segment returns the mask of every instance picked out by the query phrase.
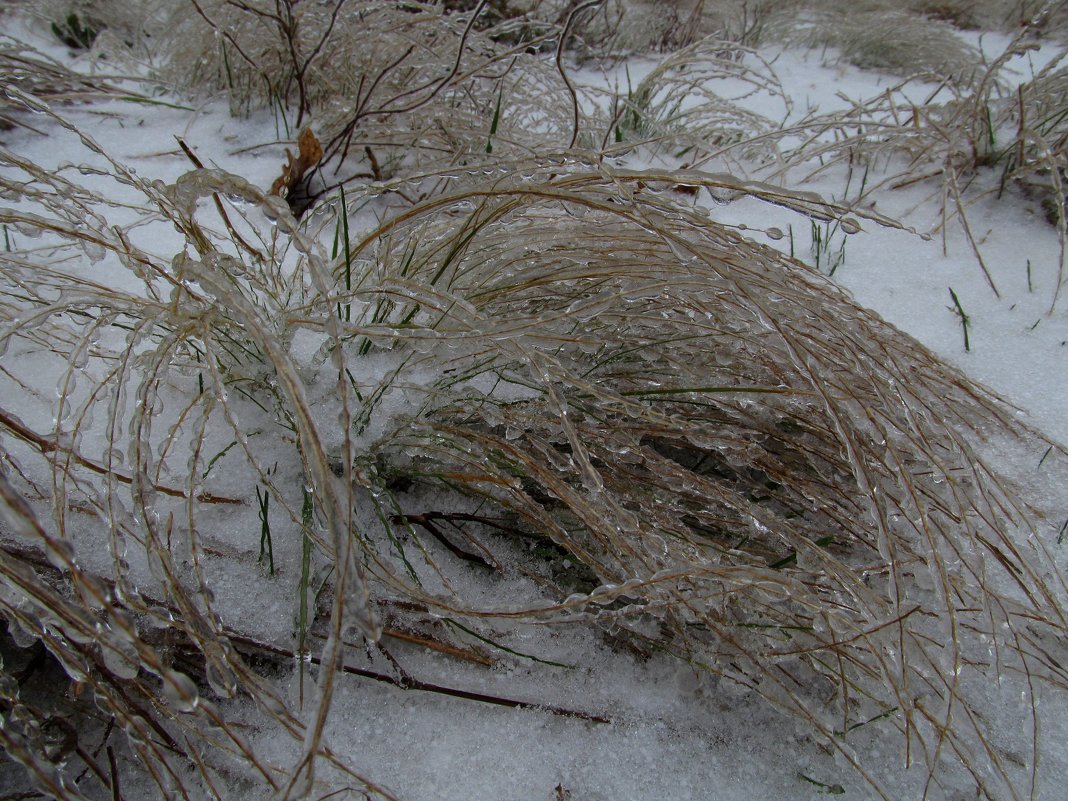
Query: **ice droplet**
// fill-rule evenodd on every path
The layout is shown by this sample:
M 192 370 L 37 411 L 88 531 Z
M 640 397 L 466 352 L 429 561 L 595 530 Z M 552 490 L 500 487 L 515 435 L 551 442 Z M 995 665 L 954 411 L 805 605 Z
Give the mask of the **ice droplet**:
M 709 187 L 709 192 L 714 202 L 720 205 L 726 205 L 736 200 L 745 194 L 743 191 L 728 187 Z
M 10 636 L 17 646 L 24 649 L 34 645 L 38 640 L 38 636 L 27 628 L 22 620 L 16 618 L 9 624 L 8 631 Z
M 110 672 L 120 679 L 131 680 L 137 677 L 140 667 L 140 659 L 131 644 L 123 642 L 119 637 L 112 636 L 107 643 L 102 643 L 100 650 L 101 656 L 105 666 Z
M 228 668 L 215 664 L 214 659 L 207 662 L 205 674 L 209 685 L 216 694 L 223 698 L 233 698 L 237 692 L 237 678 Z
M 74 562 L 75 550 L 73 544 L 66 540 L 62 540 L 50 538 L 46 541 L 45 547 L 46 555 L 50 563 L 59 570 L 67 571 Z
M 165 699 L 175 710 L 185 713 L 193 711 L 199 703 L 199 695 L 195 683 L 186 675 L 177 671 L 167 670 L 162 677 L 163 681 L 162 693 Z
M 80 245 L 82 250 L 90 262 L 90 263 L 95 264 L 103 260 L 106 254 L 105 247 L 99 243 L 86 240 L 81 240 Z

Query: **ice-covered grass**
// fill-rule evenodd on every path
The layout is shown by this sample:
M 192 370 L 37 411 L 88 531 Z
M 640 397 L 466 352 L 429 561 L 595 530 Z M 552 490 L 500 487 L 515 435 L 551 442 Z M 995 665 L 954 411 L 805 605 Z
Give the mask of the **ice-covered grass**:
M 901 184 L 919 162 L 954 166 L 974 121 L 951 105 L 889 124 L 920 83 L 846 106 L 826 88 L 839 68 L 816 53 L 751 50 L 713 38 L 669 59 L 613 102 L 557 48 L 532 46 L 533 92 L 509 38 L 484 35 L 480 67 L 464 73 L 453 42 L 412 108 L 355 118 L 354 138 L 382 115 L 418 136 L 337 149 L 310 187 L 317 201 L 299 221 L 270 187 L 282 160 L 275 130 L 331 100 L 307 91 L 244 119 L 226 116 L 226 99 L 184 112 L 190 98 L 110 91 L 81 106 L 46 104 L 5 72 L 7 112 L 23 128 L 4 134 L 1 346 L 3 699 L 4 789 L 78 797 L 733 798 L 804 796 L 1054 798 L 1064 757 L 1064 455 L 1062 239 L 1018 178 L 1058 166 L 1057 127 L 1007 136 L 1011 172 L 969 162 L 960 202 L 969 229 L 947 219 L 941 174 Z M 80 85 L 60 48 L 54 65 L 32 57 L 33 89 Z M 964 376 L 989 381 L 1029 417 Z M 454 40 L 483 31 L 459 16 Z M 586 18 L 564 15 L 557 23 L 579 33 Z M 458 114 L 428 125 L 443 100 Z M 399 153 L 384 173 L 374 151 Z M 1034 89 L 1036 110 L 1057 94 Z

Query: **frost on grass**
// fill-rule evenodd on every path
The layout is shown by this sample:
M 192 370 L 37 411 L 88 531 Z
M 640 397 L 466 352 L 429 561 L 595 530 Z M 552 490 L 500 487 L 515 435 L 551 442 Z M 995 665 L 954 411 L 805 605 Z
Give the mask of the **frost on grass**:
M 194 170 L 169 185 L 140 178 L 31 96 L 17 100 L 82 140 L 96 168 L 49 173 L 5 150 L 3 224 L 14 237 L 0 256 L 3 366 L 0 607 L 14 643 L 36 643 L 84 698 L 82 727 L 102 729 L 91 703 L 126 733 L 107 769 L 87 770 L 59 724 L 3 667 L 4 747 L 43 791 L 67 799 L 121 785 L 176 798 L 216 790 L 294 798 L 354 786 L 382 798 L 390 777 L 361 774 L 358 756 L 338 752 L 323 738 L 338 680 L 355 672 L 384 630 L 418 632 L 426 647 L 473 658 L 460 631 L 502 654 L 514 625 L 588 627 L 636 654 L 665 653 L 703 674 L 750 689 L 797 718 L 882 793 L 882 778 L 854 754 L 844 733 L 875 719 L 895 731 L 936 783 L 966 776 L 992 794 L 1024 795 L 1028 772 L 1005 760 L 971 690 L 979 678 L 1017 675 L 1063 689 L 1065 589 L 1028 511 L 978 454 L 987 438 L 1031 439 L 1003 405 L 808 269 L 677 202 L 679 183 L 725 198 L 749 196 L 856 230 L 845 209 L 813 196 L 699 171 L 626 171 L 591 155 L 496 162 L 494 169 L 456 169 L 351 191 L 296 221 L 283 201 L 222 170 Z M 526 575 L 542 588 L 536 597 L 472 591 L 471 569 L 502 583 Z M 117 210 L 98 180 L 140 195 L 133 222 L 110 224 Z M 155 218 L 178 230 L 183 242 L 160 254 L 141 227 Z M 436 678 L 389 672 L 378 679 L 425 690 Z M 411 205 L 396 200 L 429 185 L 436 190 Z M 295 698 L 283 686 L 297 672 L 303 692 Z

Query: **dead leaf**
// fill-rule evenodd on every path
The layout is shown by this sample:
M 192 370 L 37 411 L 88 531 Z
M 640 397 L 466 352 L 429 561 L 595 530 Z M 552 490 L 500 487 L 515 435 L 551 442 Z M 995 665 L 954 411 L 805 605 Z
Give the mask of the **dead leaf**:
M 290 149 L 286 148 L 287 163 L 283 166 L 281 175 L 273 183 L 270 190 L 270 194 L 286 198 L 292 190 L 303 180 L 306 172 L 318 164 L 323 154 L 321 145 L 310 127 L 305 127 L 298 137 L 298 154 L 295 159 Z

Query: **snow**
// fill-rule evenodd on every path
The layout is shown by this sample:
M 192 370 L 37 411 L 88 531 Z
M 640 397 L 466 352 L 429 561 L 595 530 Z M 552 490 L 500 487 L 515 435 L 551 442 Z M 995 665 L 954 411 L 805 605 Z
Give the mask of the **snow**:
M 669 657 L 638 658 L 619 651 L 584 630 L 559 626 L 515 628 L 501 620 L 501 639 L 514 649 L 567 665 L 553 668 L 518 656 L 487 670 L 387 637 L 390 652 L 414 676 L 432 676 L 436 684 L 612 718 L 610 724 L 579 720 L 542 710 L 503 707 L 394 687 L 346 674 L 340 678 L 326 737 L 334 751 L 347 753 L 364 774 L 409 801 L 446 801 L 477 798 L 504 801 L 687 801 L 820 798 L 842 790 L 852 800 L 872 797 L 844 760 L 824 751 L 793 718 L 780 715 L 759 698 L 730 682 L 701 678 Z M 984 197 L 972 204 L 968 216 L 1000 296 L 990 290 L 959 224 L 937 232 L 936 199 L 925 184 L 867 196 L 880 212 L 916 229 L 917 234 L 865 222 L 861 232 L 831 240 L 846 252 L 833 277 L 859 301 L 1019 408 L 1020 418 L 1053 439 L 1068 444 L 1068 296 L 1050 309 L 1062 268 L 1058 234 L 1028 197 Z M 208 101 L 193 111 L 114 100 L 64 108 L 63 113 L 144 179 L 172 182 L 190 166 L 173 139 L 179 135 L 204 161 L 266 187 L 277 173 L 283 156 L 271 114 L 232 118 L 224 101 Z M 218 612 L 227 622 L 269 642 L 291 618 L 300 564 L 299 521 L 280 521 L 274 536 L 278 580 L 253 587 L 226 568 L 228 558 L 257 558 L 248 516 L 224 509 L 209 512 L 213 533 L 201 545 L 213 549 L 201 566 L 211 578 Z M 780 49 L 766 54 L 794 102 L 794 119 L 874 96 L 898 79 L 833 64 L 820 52 Z M 747 199 L 721 205 L 699 198 L 715 219 L 749 228 L 748 236 L 788 253 L 791 239 L 766 237 L 760 229 L 791 231 L 796 257 L 812 262 L 809 224 L 795 214 Z M 4 134 L 5 146 L 37 164 L 58 171 L 98 162 L 73 135 L 37 118 L 47 137 L 19 131 Z M 884 778 L 898 798 L 919 798 L 924 772 L 904 769 L 900 744 L 877 736 L 872 725 L 852 743 L 859 762 Z M 1039 799 L 1055 801 L 1068 761 L 1064 700 L 1049 693 L 1042 706 L 1059 710 L 1042 731 Z M 301 330 L 288 351 L 309 376 L 321 372 L 316 388 L 324 421 L 337 412 L 324 401 L 336 387 L 322 363 L 320 334 Z M 1057 472 L 1037 480 L 1029 457 L 1006 453 L 1000 464 L 1010 476 L 1032 487 L 1036 504 L 1065 516 Z M 486 593 L 537 598 L 537 587 L 530 580 L 490 581 L 471 568 L 470 585 Z M 256 479 L 232 470 L 224 455 L 213 469 L 211 491 L 225 495 L 246 489 Z M 157 252 L 178 252 L 184 240 L 164 225 L 137 229 L 134 236 Z M 253 731 L 248 738 L 281 764 L 292 763 L 292 746 L 267 731 Z M 417 393 L 397 392 L 364 440 L 371 444 L 389 417 L 419 405 Z M 847 194 L 846 175 L 835 167 L 804 187 L 838 199 Z M 127 280 L 122 268 L 70 262 L 68 270 L 103 283 Z M 759 93 L 743 100 L 752 110 L 781 121 L 781 104 Z M 50 364 L 38 370 L 39 389 L 46 397 L 65 372 L 63 364 Z M 128 187 L 86 179 L 120 203 L 134 198 Z M 75 543 L 92 542 L 90 520 L 71 524 Z M 652 67 L 649 60 L 636 59 L 628 65 L 634 85 Z M 366 362 L 369 377 L 394 367 L 387 355 Z M 235 436 L 222 429 L 208 437 L 218 454 Z M 29 422 L 43 422 L 44 407 L 11 410 Z M 282 680 L 284 692 L 296 700 L 300 681 L 296 672 Z M 950 289 L 968 316 L 969 349 Z M 295 474 L 274 477 L 282 492 L 300 483 Z M 645 167 L 661 157 L 633 154 L 630 166 Z M 1010 702 L 991 692 L 991 716 Z M 12 349 L 3 359 L 9 370 L 23 355 Z M 404 381 L 417 389 L 420 371 L 406 371 Z M 625 87 L 618 70 L 601 80 Z M 102 440 L 83 448 L 94 455 L 106 447 Z M 982 43 L 995 49 L 1005 43 L 991 35 Z M 245 430 L 249 447 L 258 447 L 254 430 Z M 1004 733 L 1010 751 L 1020 732 Z M 53 55 L 66 61 L 68 54 L 52 44 Z M 951 786 L 938 797 L 961 798 Z M 581 78 L 595 81 L 596 73 L 587 67 Z M 146 578 L 151 566 L 131 566 Z M 240 716 L 240 700 L 226 705 Z M 1040 64 L 1046 48 L 1031 57 Z

